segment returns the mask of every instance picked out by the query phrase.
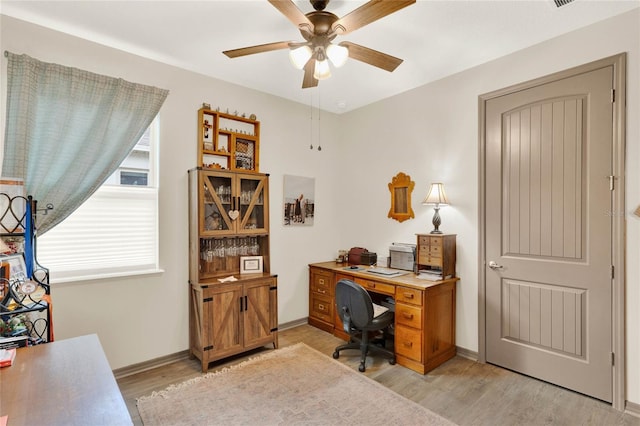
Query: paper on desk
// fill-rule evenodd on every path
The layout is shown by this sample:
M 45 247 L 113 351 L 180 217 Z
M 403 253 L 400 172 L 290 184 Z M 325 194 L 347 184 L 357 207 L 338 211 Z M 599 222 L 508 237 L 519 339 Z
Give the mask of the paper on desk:
M 225 282 L 231 282 L 238 281 L 236 280 L 238 279 L 233 276 L 228 276 L 230 277 L 222 278 L 218 279 L 218 281 L 222 283 Z

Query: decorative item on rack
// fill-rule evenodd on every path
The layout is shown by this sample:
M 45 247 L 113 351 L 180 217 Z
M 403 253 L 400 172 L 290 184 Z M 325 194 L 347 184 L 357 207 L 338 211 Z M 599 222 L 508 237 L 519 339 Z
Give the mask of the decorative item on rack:
M 240 256 L 240 274 L 259 273 L 263 272 L 263 256 Z
M 441 219 L 439 214 L 439 210 L 441 205 L 449 205 L 449 202 L 445 193 L 443 183 L 432 183 L 429 190 L 428 194 L 422 203 L 424 205 L 435 205 L 434 210 L 434 214 L 432 222 L 434 227 L 430 234 L 442 234 L 442 231 L 438 230 L 441 223 Z

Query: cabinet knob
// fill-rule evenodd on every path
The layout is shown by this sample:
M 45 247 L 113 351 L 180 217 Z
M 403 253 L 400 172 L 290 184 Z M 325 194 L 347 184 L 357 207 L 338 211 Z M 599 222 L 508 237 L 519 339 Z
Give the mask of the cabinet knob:
M 323 311 L 325 310 L 325 306 L 321 304 L 319 304 L 318 307 L 319 310 Z
M 319 284 L 320 284 L 324 285 L 325 283 L 324 279 L 320 279 L 318 280 Z

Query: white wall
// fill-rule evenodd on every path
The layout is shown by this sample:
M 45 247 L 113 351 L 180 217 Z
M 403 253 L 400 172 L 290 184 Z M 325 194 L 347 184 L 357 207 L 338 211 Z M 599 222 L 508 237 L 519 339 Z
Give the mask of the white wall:
M 332 236 L 339 228 L 332 208 L 336 177 L 328 172 L 335 159 L 337 146 L 336 116 L 322 112 L 322 151 L 309 150 L 311 130 L 310 107 L 145 59 L 1 15 L 0 49 L 19 54 L 25 53 L 44 62 L 54 62 L 169 90 L 170 94 L 160 112 L 160 189 L 159 194 L 160 264 L 165 272 L 155 275 L 53 285 L 55 338 L 60 339 L 91 333 L 98 333 L 112 368 L 118 368 L 188 349 L 188 293 L 187 170 L 196 166 L 197 154 L 197 111 L 203 101 L 224 109 L 253 113 L 261 120 L 260 170 L 270 174 L 271 212 L 271 270 L 279 276 L 279 322 L 286 323 L 306 317 L 308 312 L 308 262 L 333 258 L 336 246 Z M 282 225 L 281 204 L 284 174 L 316 177 L 316 218 L 314 227 L 287 229 Z M 0 116 L 5 118 L 6 80 L 6 59 L 2 58 L 2 98 Z
M 55 330 L 58 339 L 89 333 L 98 333 L 113 369 L 187 349 L 187 261 L 186 170 L 196 163 L 196 111 L 202 102 L 256 114 L 261 121 L 261 170 L 271 173 L 271 222 L 272 270 L 279 274 L 279 322 L 284 323 L 308 316 L 307 263 L 331 259 L 338 249 L 361 245 L 385 257 L 392 242 L 414 242 L 416 233 L 430 231 L 433 209 L 420 205 L 430 182 L 443 181 L 452 205 L 441 209 L 443 231 L 458 234 L 458 276 L 457 346 L 477 351 L 478 199 L 478 95 L 621 52 L 628 52 L 627 211 L 632 212 L 640 203 L 640 178 L 638 56 L 640 52 L 639 9 L 341 116 L 322 112 L 322 152 L 309 150 L 310 125 L 309 107 L 157 63 L 2 16 L 0 49 L 29 54 L 41 60 L 70 65 L 168 89 L 172 92 L 161 111 L 160 236 L 162 275 L 54 286 Z M 627 213 L 627 399 L 640 404 L 640 314 L 637 310 L 640 300 L 640 220 Z M 314 227 L 285 229 L 281 224 L 282 176 L 286 174 L 316 177 L 316 218 Z M 400 171 L 409 174 L 416 183 L 412 203 L 417 218 L 402 223 L 386 218 L 391 203 L 387 183 Z
M 627 304 L 627 400 L 640 402 L 640 315 L 637 308 L 640 304 L 640 219 L 631 213 L 640 203 L 640 119 L 639 57 L 640 51 L 640 9 L 636 10 L 507 56 L 347 114 L 342 116 L 344 180 L 349 181 L 351 188 L 370 188 L 366 191 L 341 191 L 339 203 L 349 212 L 340 235 L 341 246 L 361 245 L 379 253 L 386 253 L 390 241 L 413 242 L 415 233 L 430 231 L 433 208 L 421 205 L 431 182 L 443 181 L 451 205 L 440 210 L 443 231 L 457 234 L 457 273 L 460 277 L 457 296 L 457 346 L 478 351 L 478 96 L 495 90 L 619 53 L 627 51 L 627 174 L 626 178 L 627 262 L 626 288 Z M 399 170 L 411 176 L 416 185 L 413 195 L 413 207 L 417 219 L 399 223 L 386 218 L 389 207 L 389 193 L 386 185 Z

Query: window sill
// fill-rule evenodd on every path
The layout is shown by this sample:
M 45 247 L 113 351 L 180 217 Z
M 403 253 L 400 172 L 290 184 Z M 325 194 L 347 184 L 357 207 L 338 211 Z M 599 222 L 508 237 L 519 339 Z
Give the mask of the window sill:
M 122 272 L 108 272 L 91 275 L 87 275 L 54 279 L 49 280 L 52 286 L 60 286 L 66 284 L 70 284 L 114 278 L 131 277 L 145 275 L 151 275 L 164 273 L 164 269 L 146 269 L 144 270 L 137 270 Z

